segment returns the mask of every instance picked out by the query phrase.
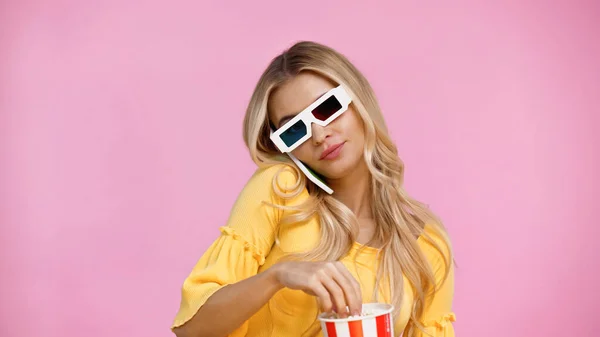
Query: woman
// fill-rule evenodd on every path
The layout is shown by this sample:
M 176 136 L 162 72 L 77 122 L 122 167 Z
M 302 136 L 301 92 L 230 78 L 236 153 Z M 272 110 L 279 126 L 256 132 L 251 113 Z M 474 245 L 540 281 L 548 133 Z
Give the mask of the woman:
M 239 195 L 221 235 L 200 259 L 183 285 L 181 305 L 172 327 L 178 337 L 215 336 L 314 336 L 322 334 L 317 316 L 322 312 L 334 312 L 343 317 L 360 313 L 362 303 L 382 302 L 394 305 L 394 331 L 405 336 L 455 336 L 452 324 L 453 275 L 451 246 L 440 220 L 421 203 L 409 197 L 402 187 L 404 167 L 390 138 L 373 91 L 365 78 L 344 56 L 326 46 L 312 42 L 299 42 L 273 60 L 262 75 L 251 98 L 244 121 L 244 139 L 253 159 L 259 167 Z

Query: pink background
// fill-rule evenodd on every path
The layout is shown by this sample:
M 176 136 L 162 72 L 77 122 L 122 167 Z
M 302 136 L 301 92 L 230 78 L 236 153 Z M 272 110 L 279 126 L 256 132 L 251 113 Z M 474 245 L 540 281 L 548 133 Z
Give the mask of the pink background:
M 442 216 L 453 238 L 458 263 L 455 299 L 457 336 L 592 336 L 597 324 L 600 279 L 595 211 L 600 171 L 598 90 L 600 83 L 599 7 L 595 2 L 509 2 L 490 4 L 479 2 L 391 2 L 368 5 L 364 2 L 303 1 L 171 2 L 105 1 L 14 1 L 0 4 L 0 269 L 0 336 L 170 336 L 169 327 L 178 306 L 181 282 L 218 232 L 241 188 L 254 169 L 241 139 L 243 112 L 257 78 L 270 59 L 297 39 L 311 39 L 331 45 L 349 57 L 372 82 L 407 168 L 406 185 L 414 196 L 425 201 Z

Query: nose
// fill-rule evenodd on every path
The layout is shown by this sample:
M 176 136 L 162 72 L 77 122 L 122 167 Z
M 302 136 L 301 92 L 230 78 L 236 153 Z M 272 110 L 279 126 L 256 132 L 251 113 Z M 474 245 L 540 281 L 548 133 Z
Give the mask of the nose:
M 322 144 L 325 139 L 330 135 L 330 132 L 328 128 L 313 123 L 311 126 L 312 130 L 312 141 L 315 146 Z

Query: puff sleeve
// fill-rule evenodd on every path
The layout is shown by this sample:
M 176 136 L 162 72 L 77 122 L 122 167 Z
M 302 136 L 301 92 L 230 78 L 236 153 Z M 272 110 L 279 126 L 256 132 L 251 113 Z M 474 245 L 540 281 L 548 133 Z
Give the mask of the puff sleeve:
M 273 178 L 283 169 L 278 177 L 278 184 L 283 187 L 295 185 L 295 175 L 283 165 L 276 165 L 270 167 L 258 169 L 245 185 L 234 204 L 226 224 L 220 228 L 220 235 L 209 247 L 199 259 L 191 272 L 184 281 L 182 286 L 180 306 L 173 323 L 171 329 L 182 325 L 193 317 L 200 308 L 215 292 L 228 284 L 232 284 L 257 274 L 259 267 L 264 264 L 265 259 L 274 243 L 276 230 L 281 216 L 281 211 L 263 203 L 263 201 L 281 205 L 282 201 L 272 190 Z M 244 336 L 249 324 L 246 322 L 238 328 L 229 336 Z
M 453 261 L 448 267 L 444 262 L 450 252 L 448 247 L 434 231 L 430 230 L 426 230 L 430 237 L 442 248 L 442 253 L 430 243 L 420 239 L 420 243 L 424 253 L 430 262 L 435 278 L 437 291 L 426 296 L 424 307 L 424 312 L 421 323 L 429 334 L 434 337 L 455 337 L 453 323 L 456 319 L 454 312 L 452 310 L 452 305 L 454 293 L 454 265 Z M 446 270 L 448 270 L 448 274 L 445 279 Z

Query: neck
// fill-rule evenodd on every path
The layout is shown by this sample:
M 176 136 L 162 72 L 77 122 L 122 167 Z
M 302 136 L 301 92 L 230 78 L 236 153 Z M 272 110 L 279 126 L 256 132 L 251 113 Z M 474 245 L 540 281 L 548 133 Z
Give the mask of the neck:
M 349 174 L 341 178 L 328 180 L 328 184 L 334 191 L 333 197 L 346 205 L 354 214 L 358 218 L 372 218 L 371 205 L 371 177 L 366 164 L 363 160 L 350 174 Z

